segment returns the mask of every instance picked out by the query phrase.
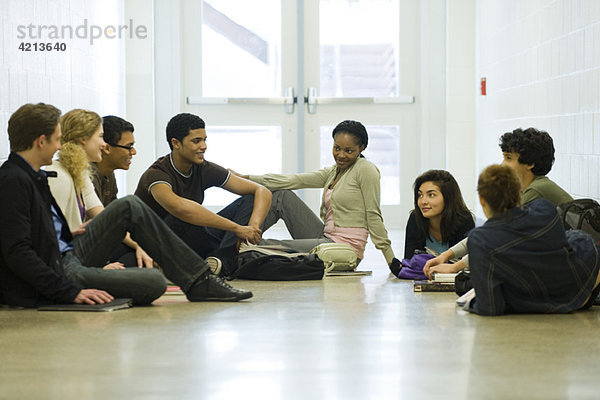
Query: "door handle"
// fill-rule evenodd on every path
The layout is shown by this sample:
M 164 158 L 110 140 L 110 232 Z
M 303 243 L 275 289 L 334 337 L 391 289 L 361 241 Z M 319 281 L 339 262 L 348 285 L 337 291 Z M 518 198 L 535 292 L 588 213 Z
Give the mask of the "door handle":
M 237 104 L 268 105 L 284 105 L 286 113 L 291 114 L 294 112 L 297 99 L 295 95 L 295 91 L 293 87 L 289 87 L 285 89 L 284 97 L 216 97 L 190 96 L 186 97 L 186 103 L 190 105 L 214 105 Z
M 309 87 L 307 91 L 307 95 L 305 98 L 305 102 L 307 105 L 307 110 L 310 115 L 316 113 L 317 105 L 336 104 L 412 104 L 416 101 L 414 96 L 375 97 L 317 97 L 317 89 L 313 87 Z

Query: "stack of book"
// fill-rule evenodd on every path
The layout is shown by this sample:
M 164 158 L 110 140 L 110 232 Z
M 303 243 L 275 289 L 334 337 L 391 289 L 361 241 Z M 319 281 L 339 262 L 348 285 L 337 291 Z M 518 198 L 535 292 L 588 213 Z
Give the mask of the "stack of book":
M 435 273 L 432 280 L 415 280 L 413 284 L 414 292 L 455 292 L 455 281 L 456 273 L 448 273 L 444 274 L 440 273 Z

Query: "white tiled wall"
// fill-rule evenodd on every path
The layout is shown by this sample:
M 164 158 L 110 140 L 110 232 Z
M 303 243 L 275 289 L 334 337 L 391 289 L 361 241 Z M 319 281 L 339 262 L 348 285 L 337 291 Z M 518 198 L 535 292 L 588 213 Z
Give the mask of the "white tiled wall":
M 447 0 L 446 21 L 447 25 L 446 34 L 446 95 L 446 152 L 447 168 L 453 175 L 459 184 L 464 198 L 469 208 L 474 209 L 476 204 L 475 185 L 476 177 L 475 158 L 475 96 L 473 96 L 475 73 L 475 0 Z
M 554 140 L 556 161 L 549 176 L 575 197 L 600 198 L 600 0 L 476 0 L 477 78 L 487 77 L 487 96 L 477 96 L 477 170 L 502 159 L 497 142 L 501 134 L 519 127 L 535 127 L 548 131 Z
M 73 108 L 86 108 L 103 115 L 110 114 L 125 115 L 125 41 L 117 39 L 99 39 L 90 46 L 89 39 L 54 39 L 53 42 L 64 42 L 67 46 L 66 52 L 23 52 L 18 49 L 20 42 L 34 43 L 40 40 L 27 38 L 19 39 L 17 29 L 18 25 L 53 25 L 60 26 L 69 24 L 75 27 L 84 24 L 84 17 L 91 24 L 102 26 L 123 24 L 124 17 L 123 2 L 118 0 L 62 0 L 0 0 L 0 162 L 7 157 L 9 150 L 6 130 L 9 117 L 21 104 L 43 102 L 53 104 L 65 112 Z

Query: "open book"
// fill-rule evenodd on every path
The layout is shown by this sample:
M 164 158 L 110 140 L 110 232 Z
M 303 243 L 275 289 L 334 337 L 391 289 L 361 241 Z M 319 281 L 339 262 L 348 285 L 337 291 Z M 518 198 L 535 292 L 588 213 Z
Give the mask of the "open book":
M 413 284 L 413 288 L 414 292 L 455 292 L 455 281 L 456 273 L 435 273 L 431 280 L 415 280 Z
M 413 288 L 414 292 L 455 292 L 455 286 L 454 282 L 437 282 L 430 280 L 415 280 L 413 283 Z

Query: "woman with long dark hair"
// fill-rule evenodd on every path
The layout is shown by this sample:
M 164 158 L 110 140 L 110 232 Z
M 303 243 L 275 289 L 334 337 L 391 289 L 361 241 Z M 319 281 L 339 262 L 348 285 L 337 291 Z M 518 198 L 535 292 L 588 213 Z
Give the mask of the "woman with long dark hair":
M 474 220 L 464 201 L 458 184 L 454 178 L 447 170 L 429 170 L 417 177 L 413 185 L 414 193 L 414 208 L 409 217 L 406 227 L 404 257 L 411 258 L 416 250 L 425 251 L 427 249 L 440 253 L 462 240 L 474 226 Z

